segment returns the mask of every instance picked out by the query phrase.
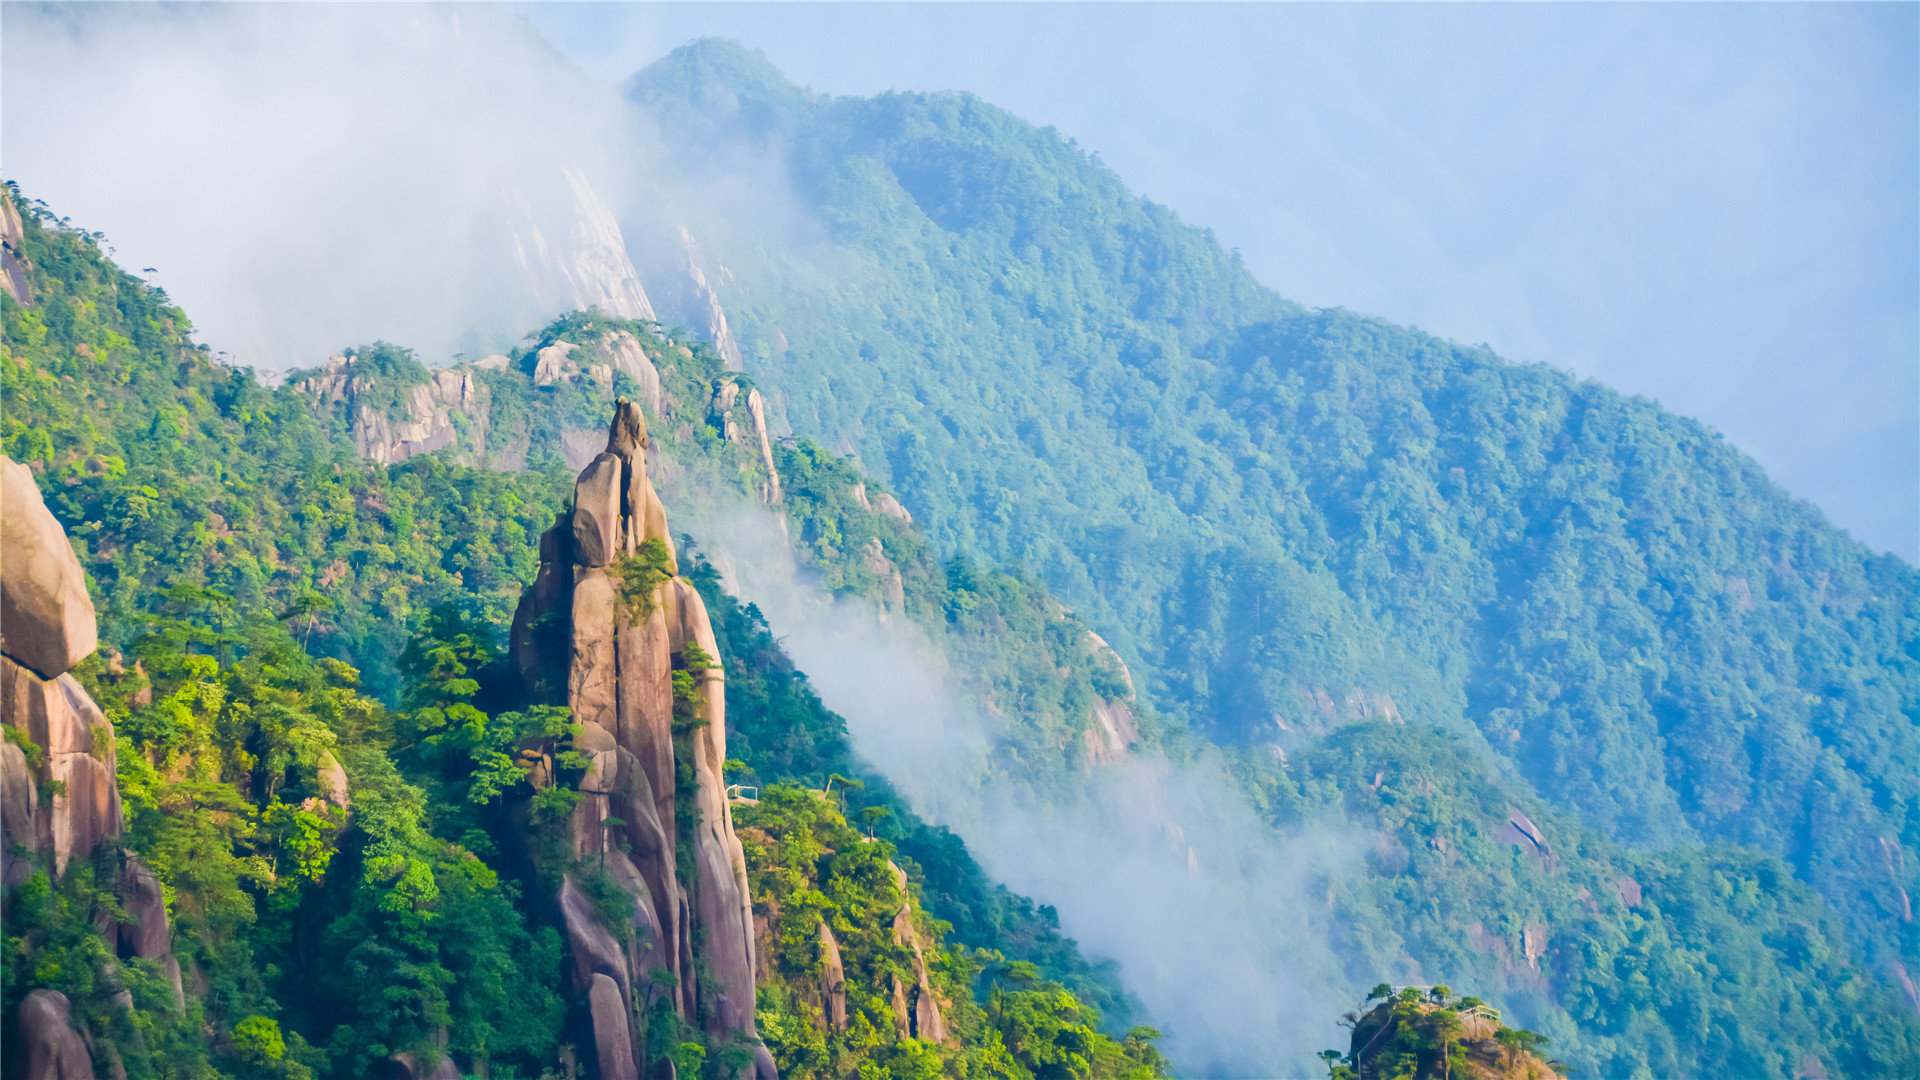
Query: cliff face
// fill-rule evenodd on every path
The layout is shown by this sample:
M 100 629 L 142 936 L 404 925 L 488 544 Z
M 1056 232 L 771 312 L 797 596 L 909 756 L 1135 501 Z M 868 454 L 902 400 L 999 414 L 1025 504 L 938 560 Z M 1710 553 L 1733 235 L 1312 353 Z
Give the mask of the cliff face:
M 454 419 L 456 413 L 463 415 L 470 430 L 468 459 L 477 460 L 484 452 L 490 420 L 490 391 L 470 370 L 450 369 L 436 371 L 427 382 L 406 388 L 404 399 L 406 415 L 396 420 L 362 399 L 373 383 L 358 373 L 354 356 L 338 355 L 331 357 L 317 373 L 296 383 L 295 389 L 320 405 L 344 402 L 348 410 L 348 428 L 358 452 L 373 461 L 388 465 L 454 445 L 460 438 L 460 426 Z
M 560 889 L 576 993 L 588 998 L 592 1040 L 604 1080 L 664 1075 L 672 1066 L 652 1058 L 632 1019 L 663 1007 L 712 1034 L 754 1046 L 753 1076 L 772 1080 L 776 1069 L 755 1035 L 755 949 L 743 851 L 734 833 L 724 774 L 726 755 L 724 675 L 704 604 L 692 585 L 679 578 L 664 509 L 647 473 L 648 436 L 640 408 L 619 402 L 606 447 L 580 472 L 573 507 L 542 539 L 540 573 L 517 611 L 511 640 L 514 663 L 536 693 L 565 700 L 581 730 L 575 747 L 590 758 L 569 834 L 574 859 L 600 861 L 633 900 L 631 945 L 620 946 L 570 874 Z M 673 975 L 670 986 L 649 977 L 657 968 Z
M 154 874 L 137 860 L 121 856 L 117 841 L 123 827 L 113 726 L 69 672 L 97 648 L 96 621 L 83 572 L 63 530 L 43 503 L 30 469 L 0 456 L 0 720 L 6 737 L 0 744 L 0 879 L 8 889 L 42 870 L 59 880 L 73 864 L 104 854 L 115 863 L 108 878 L 125 920 L 104 909 L 95 913 L 95 924 L 119 956 L 157 959 L 180 994 L 180 970 L 170 950 L 171 936 L 164 898 Z M 9 1071 L 29 1080 L 93 1075 L 93 1057 L 85 1038 L 69 1024 L 70 1004 L 64 994 L 44 989 L 28 994 L 17 1014 L 17 1031 L 10 1032 Z M 22 944 L 30 953 L 37 945 L 30 933 Z

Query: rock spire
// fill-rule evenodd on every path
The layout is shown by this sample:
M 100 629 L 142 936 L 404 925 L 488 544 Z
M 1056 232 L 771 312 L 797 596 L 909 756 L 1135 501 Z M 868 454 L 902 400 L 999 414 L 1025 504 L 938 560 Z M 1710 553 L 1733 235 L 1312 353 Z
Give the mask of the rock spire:
M 776 1080 L 773 1061 L 755 1035 L 755 954 L 744 855 L 733 829 L 723 770 L 726 740 L 724 678 L 703 600 L 678 569 L 664 508 L 647 474 L 648 436 L 640 407 L 624 400 L 617 405 L 606 448 L 586 465 L 577 478 L 574 505 L 542 539 L 540 571 L 515 614 L 512 659 L 535 695 L 566 702 L 580 728 L 575 748 L 590 760 L 570 829 L 573 857 L 599 862 L 633 899 L 630 929 L 604 927 L 574 878 L 565 878 L 558 898 L 571 951 L 574 990 L 583 1007 L 603 1080 L 667 1075 L 668 1063 L 649 1060 L 634 1021 L 663 1004 L 712 1035 L 755 1043 L 755 1080 Z

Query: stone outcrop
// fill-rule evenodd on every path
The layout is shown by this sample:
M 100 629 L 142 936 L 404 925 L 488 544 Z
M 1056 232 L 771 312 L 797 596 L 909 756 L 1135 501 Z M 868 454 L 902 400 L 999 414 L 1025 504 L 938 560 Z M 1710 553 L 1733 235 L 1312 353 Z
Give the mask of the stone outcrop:
M 597 309 L 614 317 L 654 321 L 655 311 L 628 256 L 627 245 L 617 221 L 581 169 L 570 165 L 561 167 L 571 204 L 571 214 L 548 219 L 549 230 L 543 230 L 531 205 L 521 192 L 510 186 L 507 193 L 512 209 L 505 222 L 511 237 L 513 258 L 544 311 Z
M 94 1072 L 92 1056 L 82 1035 L 72 1027 L 70 1002 L 63 994 L 42 988 L 27 994 L 16 1011 L 16 1027 L 7 1049 L 9 1077 L 17 1074 L 22 1080 L 93 1080 Z
M 295 383 L 294 388 L 318 404 L 346 403 L 349 432 L 360 455 L 382 464 L 393 464 L 454 445 L 462 440 L 455 414 L 465 415 L 468 433 L 461 457 L 470 464 L 484 459 L 491 414 L 491 391 L 468 369 L 454 368 L 435 371 L 427 382 L 405 389 L 405 416 L 397 419 L 362 399 L 373 386 L 371 377 L 358 374 L 354 355 L 331 356 L 316 374 Z
M 0 548 L 0 608 L 5 627 L 0 639 L 0 722 L 8 730 L 0 748 L 0 877 L 9 887 L 33 873 L 35 864 L 43 861 L 57 879 L 75 862 L 116 848 L 124 822 L 116 779 L 114 727 L 69 671 L 96 649 L 96 620 L 84 577 L 63 529 L 47 510 L 28 470 L 0 456 L 0 506 L 4 506 L 4 546 Z M 97 911 L 95 925 L 118 955 L 157 960 L 180 991 L 180 969 L 170 950 L 170 926 L 161 884 L 149 868 L 127 857 L 112 880 L 122 918 L 116 921 L 109 907 Z M 58 993 L 41 989 L 28 995 L 19 1008 L 8 1051 L 20 1076 L 34 1079 L 94 1076 L 86 1040 L 69 1023 L 70 1002 Z
M 32 295 L 27 276 L 27 265 L 20 253 L 20 245 L 24 237 L 24 225 L 18 210 L 9 194 L 0 191 L 0 290 L 24 306 L 32 305 Z
M 845 988 L 846 980 L 843 959 L 836 939 L 826 923 L 821 922 L 818 934 L 822 957 L 822 969 L 820 988 L 823 1012 L 832 1031 L 844 1033 L 848 1027 L 847 1002 Z
M 892 979 L 896 1025 L 901 1036 L 939 1043 L 948 1042 L 949 1034 L 938 999 L 931 986 L 922 945 L 912 919 L 911 893 L 905 871 L 890 861 L 889 867 L 904 901 L 893 919 L 892 931 L 895 942 L 909 950 L 912 957 L 913 976 L 911 984 L 896 976 Z
M 680 234 L 686 258 L 687 290 L 690 299 L 689 312 L 705 324 L 706 336 L 729 370 L 740 370 L 743 365 L 740 351 L 730 329 L 726 315 L 710 282 L 704 257 L 690 230 L 682 225 Z
M 691 584 L 679 578 L 665 512 L 647 474 L 647 428 L 639 405 L 622 400 L 605 446 L 577 479 L 574 506 L 542 539 L 540 571 L 516 613 L 510 650 L 514 665 L 535 692 L 567 703 L 580 730 L 574 748 L 589 761 L 570 829 L 574 857 L 602 861 L 633 900 L 630 936 L 602 925 L 575 882 L 564 880 L 559 897 L 572 962 L 574 991 L 589 1025 L 602 1076 L 657 1075 L 663 1063 L 647 1060 L 629 1019 L 657 994 L 666 994 L 675 1012 L 713 1034 L 755 1036 L 755 944 L 743 849 L 735 836 L 725 788 L 725 677 L 704 604 Z M 665 554 L 664 568 L 631 558 L 654 540 Z M 693 675 L 694 695 L 676 702 L 674 671 Z M 690 859 L 682 859 L 680 813 L 692 812 Z M 773 1062 L 762 1048 L 752 1073 L 761 1080 L 774 1080 Z M 625 575 L 662 571 L 663 575 L 622 590 Z M 674 977 L 664 990 L 649 976 L 658 967 Z M 686 791 L 678 786 L 683 765 L 693 778 Z M 675 737 L 676 707 L 689 724 Z M 682 880 L 681 865 L 693 867 L 692 879 Z
M 762 502 L 771 505 L 780 502 L 782 495 L 781 483 L 773 456 L 765 416 L 764 399 L 757 389 L 748 387 L 742 396 L 740 383 L 731 377 L 717 383 L 709 403 L 709 420 L 727 442 L 749 444 L 756 452 L 763 474 L 759 492 Z
M 1098 633 L 1088 630 L 1087 638 L 1097 657 L 1116 667 L 1125 689 L 1120 697 L 1098 697 L 1093 709 L 1092 722 L 1083 732 L 1083 741 L 1090 760 L 1097 764 L 1111 764 L 1124 758 L 1139 739 L 1138 727 L 1133 712 L 1135 688 L 1130 670 L 1114 649 Z
M 97 628 L 84 574 L 62 528 L 42 502 L 32 472 L 22 465 L 0 456 L 0 574 L 4 574 L 4 589 L 0 591 L 0 650 L 44 679 L 56 678 L 96 650 Z

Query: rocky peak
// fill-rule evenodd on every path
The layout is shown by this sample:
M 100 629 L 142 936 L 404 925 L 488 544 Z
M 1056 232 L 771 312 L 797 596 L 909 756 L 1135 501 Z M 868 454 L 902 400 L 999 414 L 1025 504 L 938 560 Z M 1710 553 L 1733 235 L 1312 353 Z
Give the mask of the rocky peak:
M 709 1032 L 755 1037 L 755 947 L 743 849 L 734 834 L 725 783 L 726 733 L 724 674 L 704 604 L 694 586 L 679 577 L 665 514 L 647 471 L 648 427 L 637 403 L 620 401 L 603 451 L 587 464 L 576 481 L 574 505 L 542 539 L 540 572 L 516 612 L 510 649 L 516 667 L 536 691 L 566 701 L 580 730 L 576 748 L 591 760 L 570 831 L 575 857 L 601 859 L 633 899 L 634 947 L 622 950 L 567 880 L 559 896 L 575 970 L 575 991 L 587 999 L 600 1076 L 614 1080 L 659 1071 L 631 1030 L 637 995 L 667 994 L 675 1012 Z M 694 811 L 691 859 L 682 859 L 681 808 Z M 752 1070 L 759 1080 L 774 1080 L 774 1063 L 762 1047 Z M 676 700 L 674 672 L 693 675 L 692 700 Z M 675 737 L 675 705 L 694 713 L 693 731 Z M 675 975 L 676 985 L 662 992 L 647 975 L 657 967 Z M 683 790 L 681 765 L 690 766 L 691 785 Z M 683 880 L 681 866 L 692 865 L 693 877 Z

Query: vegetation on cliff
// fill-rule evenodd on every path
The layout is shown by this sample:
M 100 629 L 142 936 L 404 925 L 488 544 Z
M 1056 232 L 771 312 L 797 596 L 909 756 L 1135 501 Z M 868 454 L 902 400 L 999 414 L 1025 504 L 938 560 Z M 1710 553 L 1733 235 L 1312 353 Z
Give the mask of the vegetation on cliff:
M 542 876 L 571 868 L 600 900 L 616 891 L 590 868 L 516 859 L 510 805 L 528 806 L 535 831 L 565 829 L 567 787 L 534 785 L 521 755 L 531 745 L 569 775 L 583 768 L 565 712 L 526 702 L 498 653 L 507 613 L 537 561 L 536 538 L 565 500 L 570 471 L 556 452 L 508 474 L 453 463 L 460 450 L 378 466 L 355 455 L 349 415 L 314 415 L 311 396 L 220 364 L 187 341 L 187 320 L 157 292 L 111 267 L 91 239 L 30 212 L 18 248 L 29 265 L 33 306 L 0 299 L 9 335 L 0 371 L 8 403 L 0 447 L 30 465 L 75 544 L 99 602 L 103 650 L 77 673 L 117 728 L 127 846 L 161 878 L 185 975 L 185 1009 L 147 961 L 115 959 L 90 914 L 113 903 L 85 862 L 57 882 L 43 869 L 11 888 L 4 977 L 7 1016 L 35 989 L 61 990 L 99 1057 L 118 1057 L 130 1076 L 364 1076 L 402 1058 L 423 1077 L 448 1053 L 497 1077 L 562 1075 L 573 1038 L 561 992 L 564 950 Z M 1055 966 L 1084 976 L 1090 969 L 1028 903 L 993 890 L 949 834 L 930 861 L 1000 923 L 973 917 L 979 939 L 1021 956 L 1024 933 Z M 1064 1029 L 1106 1076 L 1116 1061 L 1149 1076 L 1157 1059 L 1140 1035 L 1123 1044 L 1092 1033 L 1093 1012 L 1027 967 L 1007 976 L 1048 1003 L 1031 1021 L 1052 1037 Z M 661 360 L 662 379 L 693 416 L 710 387 L 709 360 L 629 323 Z M 942 983 L 956 1008 L 955 1053 L 987 1052 L 970 984 Z M 766 643 L 726 658 L 745 684 L 793 677 L 791 663 Z M 722 1069 L 727 1050 L 683 1030 L 673 1050 L 686 1075 Z M 897 1060 L 932 1060 L 900 1041 L 843 1051 L 849 1068 Z M 709 442 L 705 468 L 751 465 L 707 424 L 679 434 Z M 803 779 L 824 762 L 855 771 L 839 748 L 782 771 L 771 758 L 758 765 L 766 779 Z M 770 700 L 758 721 L 773 730 L 820 724 L 818 701 L 795 697 L 809 713 L 789 718 Z M 401 351 L 378 345 L 356 355 L 381 358 L 372 379 L 417 377 Z M 1044 1058 L 1002 1053 L 993 1075 L 1023 1077 Z M 592 331 L 594 315 L 560 322 L 523 354 L 531 359 L 556 333 Z M 575 400 L 581 415 L 612 397 L 608 388 Z M 857 924 L 846 924 L 850 941 L 890 929 Z

